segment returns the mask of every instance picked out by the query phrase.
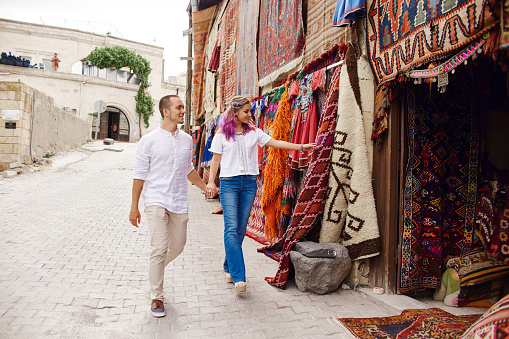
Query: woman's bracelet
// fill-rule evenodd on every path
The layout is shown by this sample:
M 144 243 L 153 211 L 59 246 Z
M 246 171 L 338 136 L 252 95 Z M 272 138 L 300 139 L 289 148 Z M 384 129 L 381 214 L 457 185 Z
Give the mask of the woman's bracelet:
M 303 148 L 303 144 L 300 144 L 301 153 L 305 152 L 304 151 Z

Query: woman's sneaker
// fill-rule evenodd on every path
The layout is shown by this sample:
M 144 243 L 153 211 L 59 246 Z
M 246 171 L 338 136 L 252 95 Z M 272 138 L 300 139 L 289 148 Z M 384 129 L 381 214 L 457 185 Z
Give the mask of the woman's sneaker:
M 151 312 L 154 317 L 164 317 L 165 315 L 164 305 L 162 300 L 153 299 L 151 305 Z

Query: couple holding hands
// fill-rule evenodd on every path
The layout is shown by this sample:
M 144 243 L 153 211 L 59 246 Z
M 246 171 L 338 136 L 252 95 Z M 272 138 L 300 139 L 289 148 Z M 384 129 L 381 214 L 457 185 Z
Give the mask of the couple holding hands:
M 192 164 L 192 137 L 178 129 L 178 124 L 184 123 L 184 102 L 177 95 L 169 95 L 162 98 L 159 103 L 159 108 L 163 121 L 159 128 L 147 134 L 140 139 L 135 156 L 131 208 L 129 219 L 136 228 L 142 218 L 138 207 L 140 196 L 143 195 L 144 205 L 150 231 L 150 252 L 149 279 L 151 291 L 151 311 L 154 316 L 161 317 L 165 315 L 163 300 L 164 267 L 181 253 L 186 241 L 188 214 L 188 199 L 187 180 L 203 190 L 208 197 L 214 197 L 219 192 L 224 218 L 224 237 L 225 259 L 223 265 L 226 280 L 234 284 L 235 292 L 246 292 L 246 279 L 242 245 L 250 213 L 257 190 L 256 177 L 258 173 L 258 145 L 288 150 L 310 151 L 316 144 L 295 144 L 274 139 L 259 129 L 250 124 L 251 119 L 249 99 L 242 97 L 234 97 L 223 114 L 218 131 L 214 137 L 210 149 L 213 154 L 210 170 L 209 181 L 207 185 L 199 176 Z M 214 182 L 219 166 L 221 166 L 220 179 L 221 192 L 216 186 Z

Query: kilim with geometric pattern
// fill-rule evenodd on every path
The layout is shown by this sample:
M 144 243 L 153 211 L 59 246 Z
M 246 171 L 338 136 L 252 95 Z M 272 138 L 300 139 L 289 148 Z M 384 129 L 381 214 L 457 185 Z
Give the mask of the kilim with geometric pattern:
M 472 75 L 468 70 L 461 69 L 454 74 L 444 94 L 439 93 L 436 87 L 431 88 L 429 84 L 419 85 L 411 85 L 408 90 L 408 122 L 409 156 L 404 191 L 404 212 L 403 229 L 401 237 L 401 266 L 399 287 L 401 292 L 423 287 L 436 288 L 441 282 L 443 260 L 448 256 L 457 256 L 471 250 L 476 203 L 479 141 L 476 117 L 474 113 L 475 98 Z

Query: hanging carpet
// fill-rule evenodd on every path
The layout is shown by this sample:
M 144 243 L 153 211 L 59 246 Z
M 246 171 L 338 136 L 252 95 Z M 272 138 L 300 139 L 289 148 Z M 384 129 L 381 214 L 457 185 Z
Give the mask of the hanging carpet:
M 258 81 L 257 58 L 257 48 L 256 43 L 257 39 L 259 7 L 259 0 L 240 0 L 240 7 L 239 22 L 240 22 L 237 47 L 237 95 L 245 95 L 250 97 L 254 97 L 258 95 Z
M 239 0 L 230 0 L 223 15 L 221 23 L 221 39 L 220 43 L 221 47 L 220 52 L 219 80 L 220 94 L 220 111 L 222 112 L 226 106 L 236 94 L 237 78 L 237 40 L 239 24 Z
M 499 14 L 495 14 L 499 7 L 496 0 L 418 0 L 414 1 L 392 0 L 373 0 L 368 12 L 368 36 L 367 40 L 371 65 L 379 83 L 394 79 L 397 75 L 425 63 L 442 57 L 469 44 L 480 37 L 497 23 Z
M 404 310 L 400 316 L 368 318 L 339 318 L 338 320 L 348 328 L 357 338 L 368 339 L 412 339 L 435 338 L 459 338 L 472 324 L 476 322 L 480 315 L 472 315 L 456 316 L 438 308 L 431 308 L 429 309 L 414 309 Z
M 410 86 L 407 94 L 408 110 L 408 162 L 403 196 L 404 204 L 403 230 L 401 236 L 401 255 L 400 288 L 401 292 L 423 287 L 437 288 L 441 282 L 443 260 L 448 256 L 457 256 L 471 250 L 474 224 L 476 202 L 479 146 L 477 124 L 473 110 L 475 94 L 473 93 L 472 76 L 465 71 L 457 71 L 451 79 L 444 95 L 428 85 Z
M 295 68 L 302 60 L 302 55 L 306 41 L 303 24 L 302 15 L 302 0 L 288 0 L 284 1 L 276 0 L 260 0 L 259 38 L 258 47 L 258 54 L 259 86 L 262 87 L 277 80 L 278 76 Z
M 324 53 L 332 49 L 335 44 L 341 44 L 346 43 L 348 31 L 332 26 L 331 24 L 337 0 L 320 0 L 312 3 L 312 6 L 308 5 L 307 16 L 307 31 L 306 42 L 303 60 L 303 64 L 306 65 L 318 58 Z
M 204 68 L 205 56 L 205 49 L 210 25 L 215 13 L 216 6 L 215 5 L 204 10 L 195 12 L 192 13 L 193 33 L 193 43 L 194 51 L 193 60 L 194 64 L 193 71 L 193 90 L 192 95 L 193 109 L 196 120 L 205 112 L 202 107 L 203 99 L 203 81 L 205 66 Z
M 372 186 L 372 178 L 369 165 L 363 118 L 360 105 L 355 93 L 360 97 L 359 81 L 351 81 L 351 76 L 357 75 L 357 61 L 354 55 L 349 55 L 354 48 L 349 48 L 346 59 L 348 64 L 343 67 L 339 85 L 338 114 L 328 185 L 329 189 L 327 199 L 325 204 L 323 221 L 320 234 L 320 243 L 334 243 L 341 242 L 348 250 L 352 260 L 363 259 L 378 255 L 380 251 L 380 238 L 373 191 Z
M 329 167 L 334 141 L 334 134 L 337 114 L 339 78 L 341 70 L 341 65 L 336 70 L 332 78 L 328 93 L 325 107 L 325 111 L 322 115 L 320 122 L 320 128 L 318 132 L 316 143 L 304 182 L 303 187 L 299 193 L 290 224 L 287 229 L 284 237 L 277 242 L 269 246 L 259 249 L 270 257 L 279 261 L 279 265 L 278 270 L 274 278 L 265 278 L 268 283 L 280 288 L 285 289 L 287 280 L 289 275 L 290 263 L 289 253 L 295 244 L 300 240 L 318 223 L 323 210 L 327 190 Z

